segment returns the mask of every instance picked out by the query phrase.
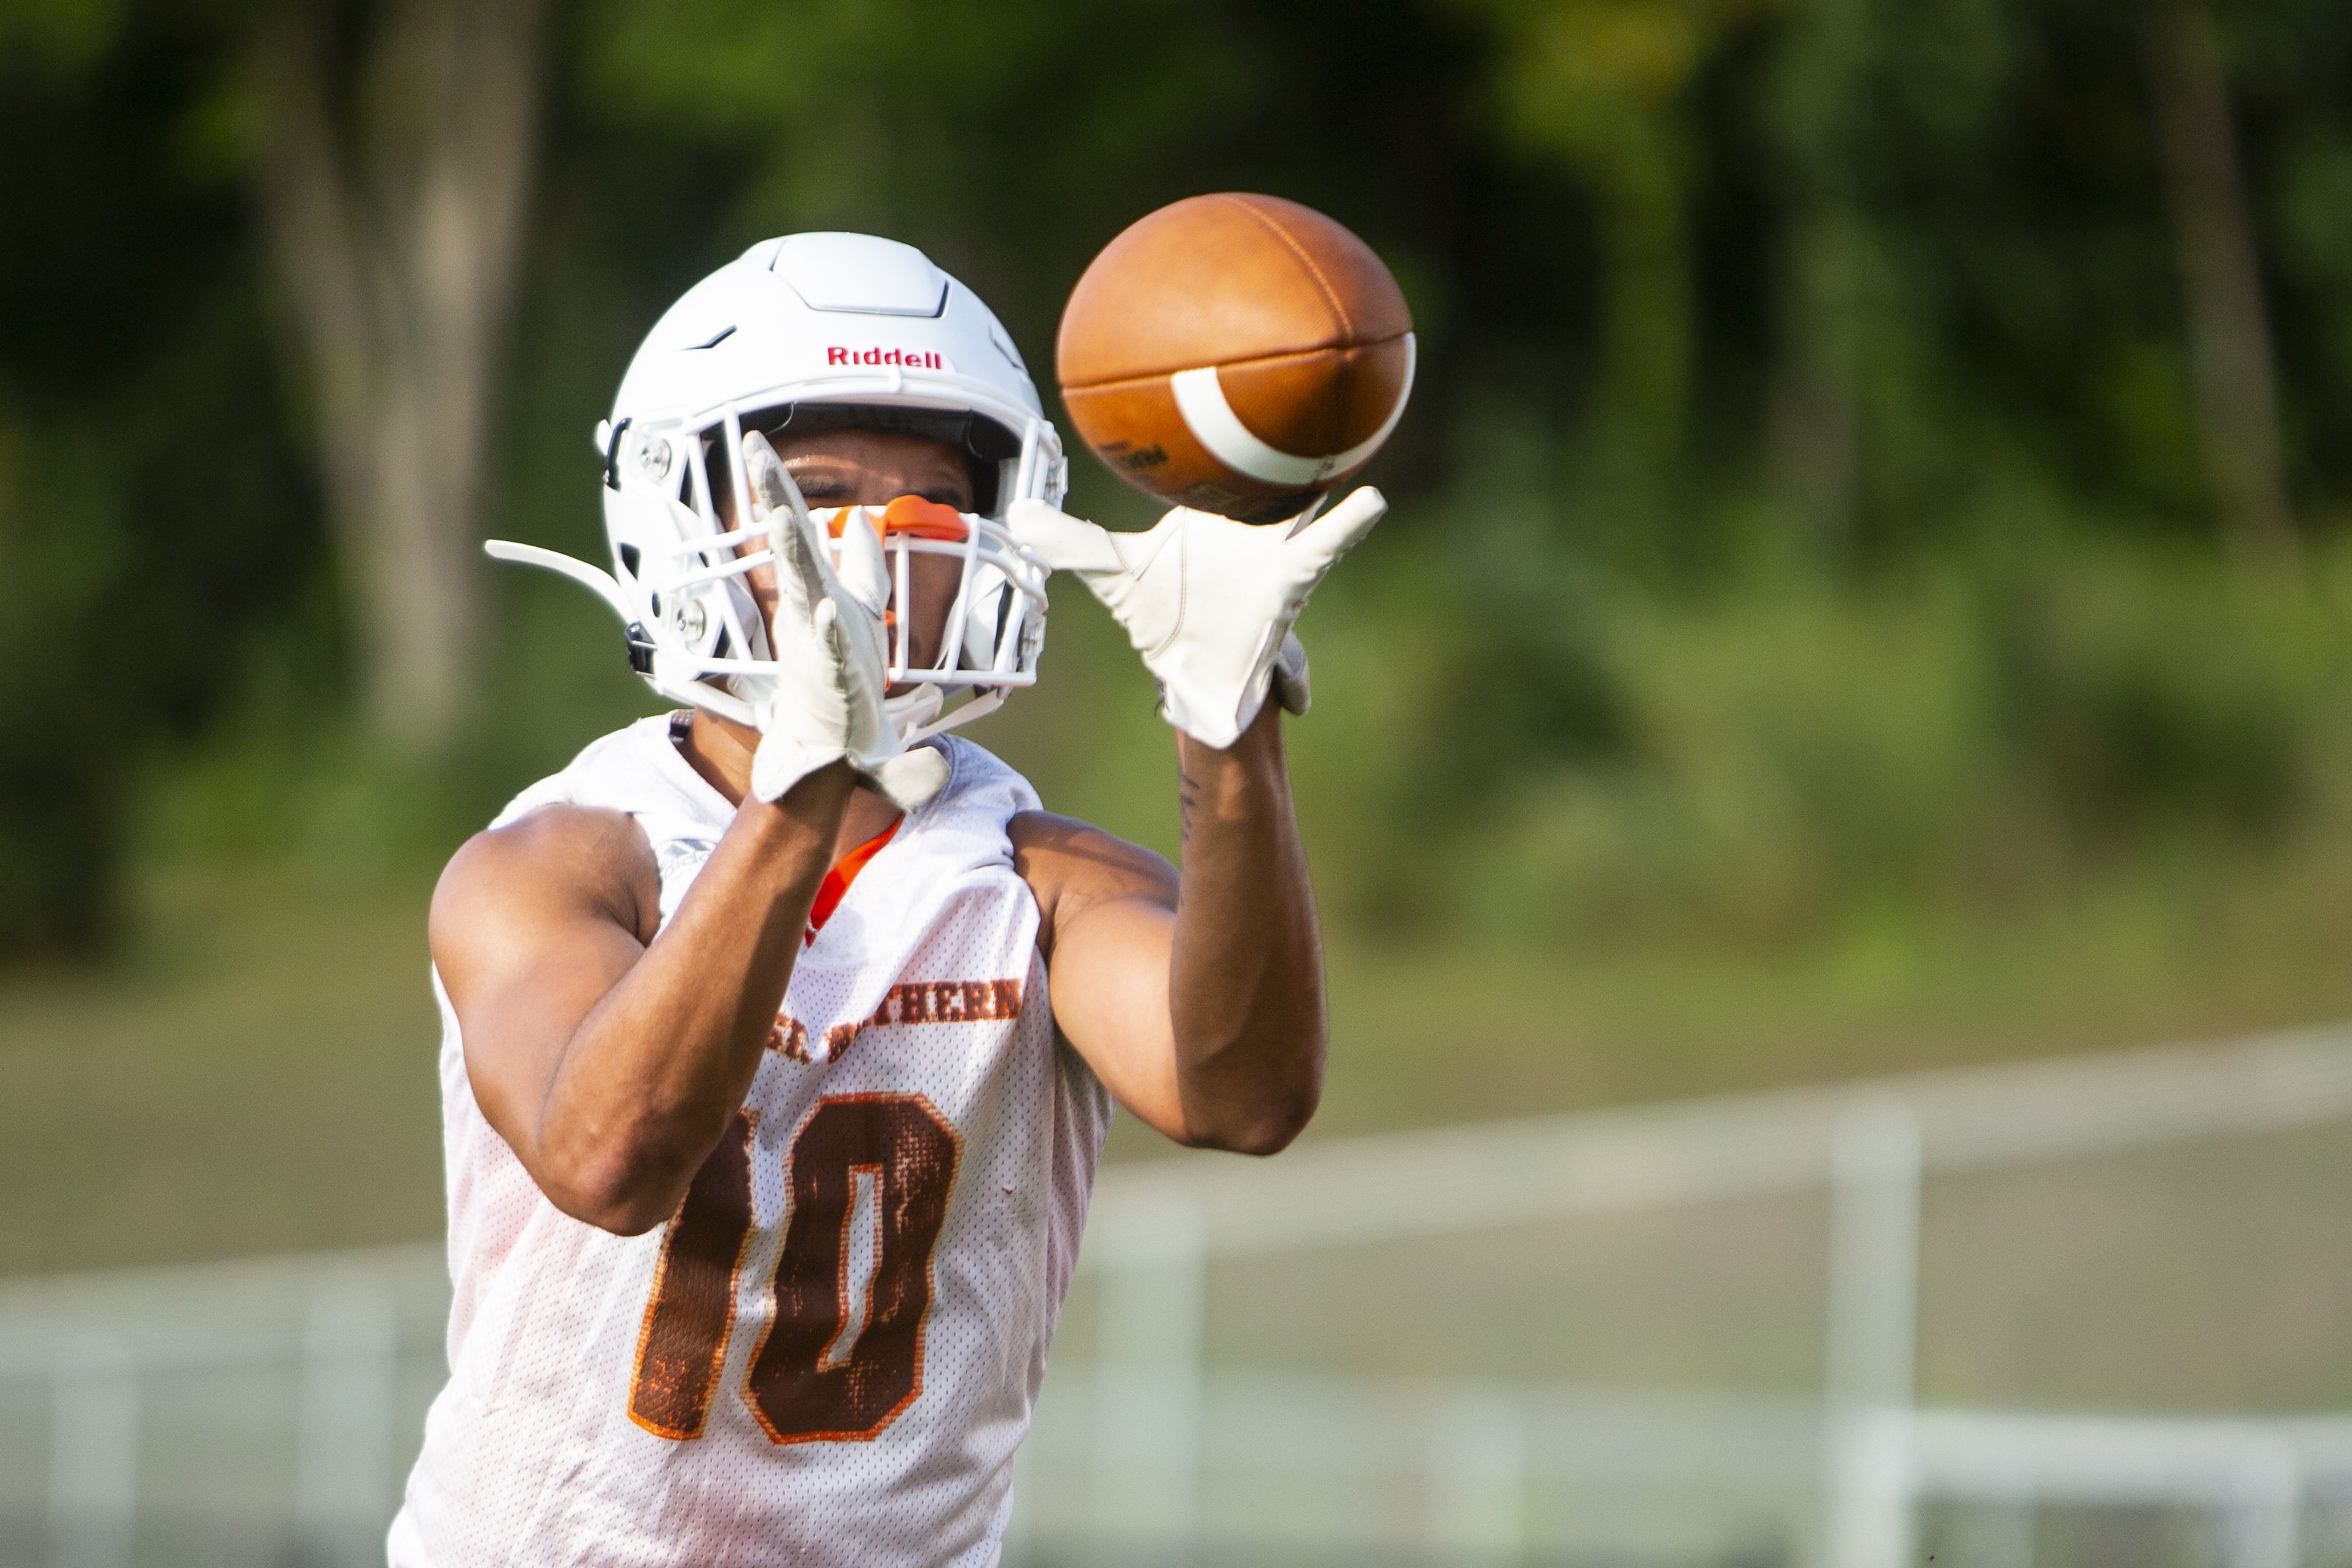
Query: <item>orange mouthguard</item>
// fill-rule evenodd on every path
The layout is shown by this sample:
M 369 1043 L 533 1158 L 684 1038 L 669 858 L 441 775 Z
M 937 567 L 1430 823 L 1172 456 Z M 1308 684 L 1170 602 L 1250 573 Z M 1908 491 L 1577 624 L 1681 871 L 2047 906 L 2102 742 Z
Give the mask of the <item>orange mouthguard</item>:
M 879 510 L 866 506 L 840 509 L 830 521 L 830 532 L 834 538 L 839 538 L 845 520 L 852 510 L 861 511 L 884 539 L 894 533 L 908 537 L 962 544 L 968 538 L 968 526 L 955 508 L 910 494 L 898 496 Z

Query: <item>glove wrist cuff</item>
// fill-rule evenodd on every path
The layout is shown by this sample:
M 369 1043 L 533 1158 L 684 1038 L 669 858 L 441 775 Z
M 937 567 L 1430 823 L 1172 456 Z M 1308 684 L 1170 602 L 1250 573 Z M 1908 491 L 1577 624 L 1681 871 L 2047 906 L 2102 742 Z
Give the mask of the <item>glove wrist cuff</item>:
M 1306 714 L 1310 704 L 1307 653 L 1296 636 L 1286 630 L 1269 656 L 1262 656 L 1237 685 L 1229 686 L 1223 680 L 1183 679 L 1160 679 L 1161 715 L 1170 724 L 1213 749 L 1229 750 L 1255 721 L 1269 697 L 1293 715 Z
M 771 738 L 763 739 L 754 754 L 750 795 L 766 804 L 773 804 L 808 775 L 832 763 L 848 758 L 846 750 L 808 746 Z

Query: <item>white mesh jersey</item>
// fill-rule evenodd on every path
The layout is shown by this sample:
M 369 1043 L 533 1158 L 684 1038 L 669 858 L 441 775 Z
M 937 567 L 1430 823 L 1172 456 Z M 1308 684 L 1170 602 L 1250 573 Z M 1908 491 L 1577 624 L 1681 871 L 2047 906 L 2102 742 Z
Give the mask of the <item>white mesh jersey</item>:
M 1111 1106 L 1106 1091 L 1050 1027 L 1034 897 L 1013 868 L 1006 822 L 1037 802 L 1026 781 L 974 743 L 946 737 L 950 781 L 866 863 L 795 968 L 778 1025 L 742 1110 L 667 1226 L 631 1239 L 572 1220 L 551 1205 L 476 1106 L 446 994 L 441 1052 L 454 1299 L 447 1340 L 451 1380 L 428 1414 L 425 1445 L 389 1538 L 393 1568 L 541 1565 L 991 1564 L 1011 1506 L 1010 1464 L 1027 1423 L 1077 1247 Z M 660 716 L 609 735 L 509 806 L 500 822 L 554 801 L 622 810 L 640 823 L 656 855 L 666 922 L 734 813 L 683 758 Z

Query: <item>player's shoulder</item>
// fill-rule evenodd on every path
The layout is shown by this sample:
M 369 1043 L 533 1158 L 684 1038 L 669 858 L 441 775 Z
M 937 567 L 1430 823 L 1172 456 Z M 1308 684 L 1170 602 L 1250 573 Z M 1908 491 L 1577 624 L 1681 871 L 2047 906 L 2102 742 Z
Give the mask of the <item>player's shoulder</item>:
M 1139 899 L 1173 910 L 1178 884 L 1177 869 L 1167 858 L 1146 847 L 1123 839 L 1081 819 L 1039 809 L 1016 812 L 1005 825 L 1015 872 L 1028 884 L 1040 910 L 1042 943 L 1050 949 L 1054 931 L 1092 904 L 1112 900 Z
M 1007 821 L 1006 833 L 1017 858 L 1110 854 L 1117 858 L 1139 857 L 1164 865 L 1166 861 L 1153 852 L 1122 839 L 1082 819 L 1036 807 L 1015 812 Z
M 977 823 L 992 817 L 1001 822 L 1042 805 L 1036 790 L 1016 768 L 977 742 L 960 734 L 941 734 L 926 742 L 939 751 L 948 764 L 948 782 L 932 805 L 933 813 Z
M 542 804 L 483 828 L 459 847 L 444 877 L 455 873 L 467 879 L 517 877 L 534 881 L 596 877 L 641 859 L 649 868 L 655 862 L 646 832 L 629 813 L 611 806 L 564 801 Z
M 446 867 L 432 902 L 432 931 L 436 947 L 449 931 L 478 936 L 481 928 L 523 926 L 583 911 L 608 916 L 648 939 L 660 898 L 657 862 L 641 812 L 674 813 L 681 786 L 661 769 L 674 714 L 636 721 L 590 742 L 564 768 L 523 790 L 487 827 L 462 845 Z
M 436 953 L 448 942 L 469 944 L 482 936 L 581 918 L 604 918 L 649 941 L 658 918 L 659 874 L 652 846 L 637 820 L 617 809 L 557 800 L 503 818 L 460 845 L 444 870 L 433 897 L 429 927 Z

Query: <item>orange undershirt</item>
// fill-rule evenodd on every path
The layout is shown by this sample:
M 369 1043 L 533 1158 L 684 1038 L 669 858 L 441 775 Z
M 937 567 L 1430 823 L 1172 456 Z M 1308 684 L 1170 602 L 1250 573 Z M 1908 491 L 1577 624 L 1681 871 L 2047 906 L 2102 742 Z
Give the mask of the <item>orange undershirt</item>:
M 904 820 L 903 814 L 877 835 L 852 849 L 826 872 L 814 899 L 803 939 L 804 945 L 813 942 L 815 934 L 828 921 L 866 864 L 891 840 Z

